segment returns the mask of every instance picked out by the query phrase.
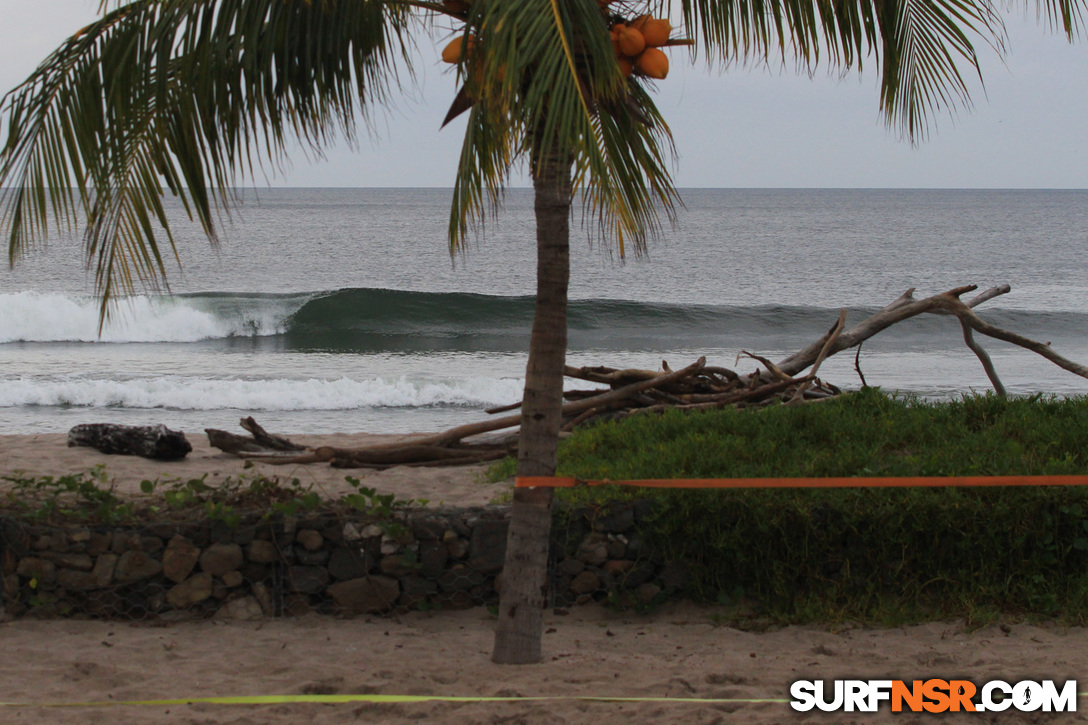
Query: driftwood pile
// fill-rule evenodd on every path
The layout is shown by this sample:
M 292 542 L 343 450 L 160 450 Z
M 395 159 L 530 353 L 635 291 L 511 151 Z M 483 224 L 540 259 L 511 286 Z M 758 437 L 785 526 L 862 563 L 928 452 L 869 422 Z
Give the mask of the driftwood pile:
M 919 300 L 914 298 L 911 288 L 888 306 L 847 330 L 845 309 L 828 332 L 806 348 L 776 363 L 748 351 L 740 354 L 761 363 L 762 368 L 744 377 L 727 368 L 708 366 L 704 358 L 675 372 L 664 362 L 661 371 L 600 367 L 566 368 L 565 376 L 605 386 L 589 390 L 569 390 L 564 394 L 563 431 L 601 419 L 659 412 L 666 409 L 701 410 L 731 406 L 765 405 L 774 402 L 797 404 L 825 400 L 839 394 L 839 389 L 816 378 L 819 367 L 828 356 L 856 346 L 895 323 L 925 313 L 955 316 L 961 325 L 966 345 L 976 354 L 999 396 L 1006 392 L 989 357 L 973 336 L 973 331 L 1015 344 L 1040 354 L 1070 372 L 1088 378 L 1088 368 L 1056 354 L 1050 346 L 988 324 L 976 315 L 972 308 L 1011 290 L 1008 285 L 992 288 L 965 302 L 959 297 L 978 288 L 972 284 Z M 517 433 L 480 442 L 465 442 L 469 438 L 520 426 L 520 413 L 456 427 L 440 433 L 357 449 L 326 447 L 309 449 L 265 432 L 251 417 L 241 421 L 251 438 L 211 429 L 206 431 L 213 446 L 245 458 L 273 463 L 325 462 L 343 468 L 385 468 L 393 466 L 443 466 L 478 463 L 501 458 L 516 451 Z M 521 403 L 486 411 L 492 415 L 517 410 Z

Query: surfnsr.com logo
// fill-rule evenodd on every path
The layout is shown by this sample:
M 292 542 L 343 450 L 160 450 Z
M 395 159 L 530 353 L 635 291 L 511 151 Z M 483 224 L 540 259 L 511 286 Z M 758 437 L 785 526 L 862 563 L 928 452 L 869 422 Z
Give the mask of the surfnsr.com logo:
M 900 680 L 798 680 L 790 686 L 791 706 L 794 710 L 805 712 L 817 709 L 822 711 L 875 712 L 885 703 L 890 704 L 891 712 L 1001 712 L 1007 710 L 1055 712 L 1075 712 L 1077 708 L 1076 680 L 1065 681 L 1060 687 L 1054 680 L 1007 682 L 995 679 L 979 686 L 968 680 L 925 679 L 908 681 Z

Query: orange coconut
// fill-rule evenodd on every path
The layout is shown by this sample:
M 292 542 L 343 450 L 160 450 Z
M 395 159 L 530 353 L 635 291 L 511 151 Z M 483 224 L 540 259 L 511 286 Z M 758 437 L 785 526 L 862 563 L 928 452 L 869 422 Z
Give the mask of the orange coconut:
M 616 55 L 622 55 L 619 46 L 619 35 L 626 27 L 626 25 L 622 23 L 618 23 L 610 29 L 610 36 L 613 49 Z
M 460 35 L 452 40 L 442 51 L 442 61 L 453 64 L 460 62 L 463 56 L 463 48 L 465 39 L 465 35 Z M 468 50 L 471 51 L 472 42 L 470 38 L 468 45 Z
M 617 62 L 624 77 L 628 77 L 633 74 L 634 64 L 631 58 L 620 54 L 617 58 Z
M 619 50 L 623 55 L 634 57 L 643 51 L 646 46 L 645 40 L 641 32 L 629 26 L 619 32 L 617 38 L 617 42 Z
M 651 78 L 658 79 L 663 79 L 667 76 L 669 68 L 669 63 L 667 55 L 662 51 L 657 48 L 650 47 L 644 50 L 635 60 L 635 67 L 643 74 Z
M 638 28 L 643 35 L 647 46 L 650 47 L 657 47 L 665 45 L 668 41 L 672 29 L 671 25 L 667 19 L 662 19 L 650 18 Z

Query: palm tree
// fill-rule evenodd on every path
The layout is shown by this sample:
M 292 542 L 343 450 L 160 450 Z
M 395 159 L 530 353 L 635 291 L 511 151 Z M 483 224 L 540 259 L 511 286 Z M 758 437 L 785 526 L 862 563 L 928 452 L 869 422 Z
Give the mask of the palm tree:
M 411 71 L 413 36 L 426 37 L 439 17 L 453 18 L 471 51 L 458 61 L 459 90 L 450 115 L 468 110 L 469 116 L 454 186 L 448 235 L 452 252 L 499 207 L 513 165 L 525 158 L 534 181 L 539 283 L 526 380 L 518 465 L 519 476 L 554 474 L 565 355 L 569 222 L 576 191 L 599 237 L 638 252 L 672 216 L 677 197 L 667 166 L 672 138 L 649 93 L 653 83 L 637 74 L 626 78 L 613 51 L 608 28 L 647 11 L 666 17 L 674 4 L 658 0 L 382 0 L 103 0 L 101 19 L 74 34 L 1 102 L 9 133 L 0 156 L 0 227 L 7 235 L 11 262 L 44 241 L 52 226 L 82 227 L 88 261 L 95 269 L 103 322 L 109 317 L 111 300 L 136 292 L 137 285 L 166 285 L 166 260 L 175 250 L 163 200 L 169 191 L 214 243 L 219 216 L 230 213 L 238 180 L 280 162 L 293 139 L 321 152 L 339 136 L 355 137 L 358 119 L 386 104 Z M 880 104 L 890 124 L 911 141 L 924 137 L 932 114 L 969 104 L 962 68 L 978 72 L 973 39 L 1003 49 L 1003 21 L 989 0 L 676 0 L 676 8 L 697 51 L 713 64 L 796 61 L 802 71 L 823 64 L 845 70 L 870 62 L 881 72 Z M 516 489 L 494 655 L 496 663 L 538 662 L 552 489 Z M 1083 0 L 1038 0 L 1048 22 L 1072 39 L 1081 31 Z

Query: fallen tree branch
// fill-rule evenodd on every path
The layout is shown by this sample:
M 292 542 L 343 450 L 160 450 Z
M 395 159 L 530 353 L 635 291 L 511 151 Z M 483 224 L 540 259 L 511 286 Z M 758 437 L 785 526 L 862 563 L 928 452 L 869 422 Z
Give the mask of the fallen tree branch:
M 1003 398 L 1007 396 L 1006 391 L 987 352 L 975 341 L 971 327 L 962 319 L 959 320 L 962 329 L 964 340 L 967 346 L 973 351 L 980 361 L 998 396 Z
M 840 312 L 837 321 L 830 331 L 827 341 L 822 348 L 814 364 L 810 375 L 813 379 L 817 374 L 820 366 L 827 356 L 830 348 L 838 339 L 844 327 L 846 318 L 846 310 L 844 307 Z M 809 383 L 807 382 L 799 387 L 790 401 L 791 404 L 801 402 L 804 394 L 808 390 Z
M 1088 378 L 1088 367 L 1072 361 L 1053 351 L 1049 345 L 1031 339 L 1017 333 L 1005 330 L 986 322 L 977 316 L 968 306 L 956 298 L 940 300 L 942 306 L 976 331 L 988 336 L 1014 344 L 1034 352 L 1049 360 L 1060 367 L 1081 377 Z
M 827 357 L 855 346 L 893 325 L 904 320 L 942 307 L 942 300 L 953 299 L 959 302 L 959 297 L 966 293 L 977 289 L 977 285 L 968 285 L 920 300 L 913 298 L 914 288 L 908 290 L 885 308 L 839 335 L 838 339 L 828 348 Z M 777 367 L 785 374 L 796 375 L 813 364 L 830 338 L 830 332 L 805 348 L 778 362 Z M 973 307 L 1011 290 L 1007 284 L 984 291 L 966 303 L 960 303 Z

